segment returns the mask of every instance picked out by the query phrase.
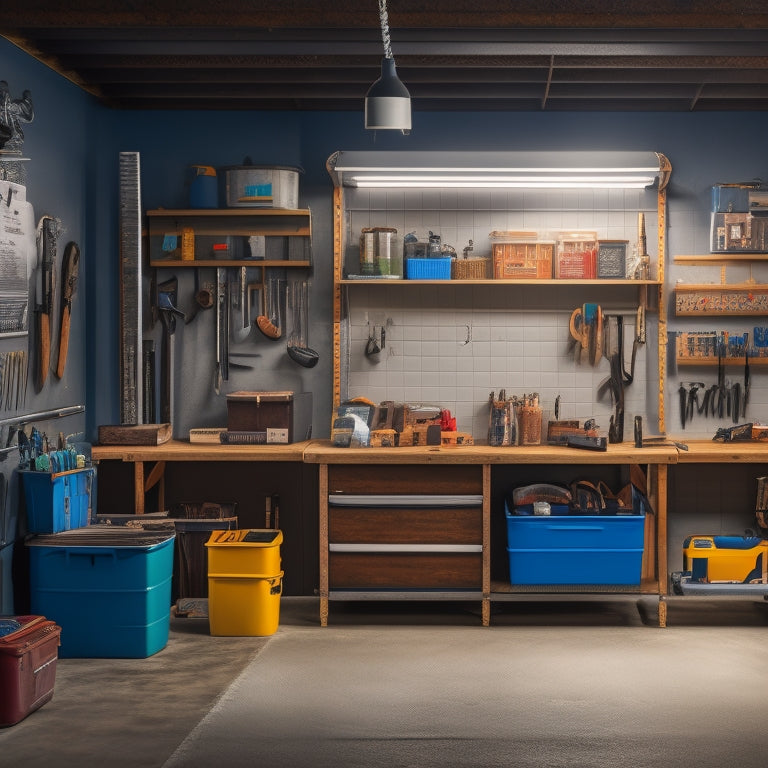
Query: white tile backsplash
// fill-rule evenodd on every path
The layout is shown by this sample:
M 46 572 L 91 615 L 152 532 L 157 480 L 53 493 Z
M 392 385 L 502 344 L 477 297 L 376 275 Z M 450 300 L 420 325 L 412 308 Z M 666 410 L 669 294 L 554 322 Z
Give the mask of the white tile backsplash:
M 458 427 L 481 441 L 487 438 L 489 393 L 503 389 L 510 395 L 538 391 L 545 411 L 553 412 L 555 397 L 561 396 L 561 418 L 595 418 L 606 431 L 613 408 L 609 395 L 599 400 L 596 392 L 609 376 L 608 360 L 602 359 L 594 368 L 588 364 L 586 350 L 578 359 L 569 331 L 570 312 L 581 302 L 604 298 L 609 312 L 624 315 L 626 369 L 630 364 L 635 306 L 631 292 L 612 292 L 610 287 L 584 290 L 558 286 L 475 285 L 458 283 L 439 286 L 352 286 L 348 287 L 351 348 L 346 390 L 342 382 L 342 395 L 380 400 L 432 402 L 450 410 L 458 419 Z M 494 230 L 536 230 L 540 239 L 555 239 L 559 231 L 593 231 L 601 238 L 637 240 L 637 210 L 646 210 L 646 229 L 650 236 L 656 226 L 654 191 L 461 190 L 347 191 L 349 238 L 353 247 L 363 226 L 395 226 L 401 236 L 412 230 L 423 240 L 431 229 L 460 253 L 471 238 L 476 255 L 492 256 L 489 233 Z M 647 382 L 647 366 L 655 378 L 655 349 L 649 328 L 649 343 L 638 351 L 634 382 L 625 389 L 625 434 L 632 431 L 633 414 L 655 412 L 655 384 Z M 365 358 L 364 347 L 370 331 L 369 324 L 386 324 L 387 343 L 378 365 Z M 768 400 L 768 393 L 753 387 L 753 400 Z M 652 256 L 656 238 L 649 236 L 648 243 Z

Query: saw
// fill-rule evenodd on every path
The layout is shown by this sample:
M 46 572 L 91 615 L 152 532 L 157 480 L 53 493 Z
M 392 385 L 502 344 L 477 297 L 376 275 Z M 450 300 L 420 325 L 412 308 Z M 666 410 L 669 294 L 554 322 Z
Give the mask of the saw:
M 62 292 L 60 333 L 58 357 L 56 372 L 57 378 L 62 378 L 65 370 L 68 350 L 72 304 L 77 285 L 80 254 L 80 247 L 75 243 L 70 241 L 65 248 L 62 266 Z

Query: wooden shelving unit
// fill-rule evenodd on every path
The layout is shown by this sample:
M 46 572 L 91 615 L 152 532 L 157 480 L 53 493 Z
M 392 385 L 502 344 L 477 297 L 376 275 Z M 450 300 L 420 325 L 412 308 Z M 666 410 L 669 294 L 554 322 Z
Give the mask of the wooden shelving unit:
M 240 208 L 224 209 L 158 209 L 145 212 L 149 220 L 150 254 L 149 266 L 164 268 L 179 268 L 243 266 L 303 268 L 311 268 L 311 213 L 308 209 Z M 304 242 L 295 250 L 289 246 L 284 249 L 284 257 L 265 259 L 242 258 L 232 259 L 198 258 L 200 238 L 215 238 L 234 237 L 247 238 L 252 236 L 262 236 L 266 238 L 303 238 Z M 186 227 L 192 229 L 195 240 L 195 259 L 182 260 L 179 247 L 169 256 L 161 249 L 167 236 L 181 238 Z M 302 258 L 295 258 L 294 251 L 302 253 Z

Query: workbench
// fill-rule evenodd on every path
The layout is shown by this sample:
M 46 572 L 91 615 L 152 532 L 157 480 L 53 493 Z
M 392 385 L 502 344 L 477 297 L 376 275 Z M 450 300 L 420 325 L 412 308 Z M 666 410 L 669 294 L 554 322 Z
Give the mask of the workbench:
M 669 561 L 677 563 L 676 550 L 668 555 L 670 521 L 668 517 L 670 472 L 691 474 L 699 495 L 690 501 L 688 513 L 695 520 L 696 505 L 719 506 L 712 484 L 728 481 L 718 472 L 699 473 L 699 465 L 719 465 L 731 472 L 738 468 L 745 472 L 733 494 L 734 505 L 747 520 L 754 506 L 753 475 L 768 474 L 768 442 L 725 443 L 676 437 L 689 447 L 679 451 L 672 442 L 637 448 L 631 443 L 610 444 L 605 452 L 550 446 L 432 446 L 393 448 L 336 448 L 327 440 L 312 440 L 288 445 L 242 446 L 192 443 L 176 440 L 157 446 L 93 446 L 93 461 L 131 463 L 135 513 L 144 513 L 146 492 L 156 484 L 164 485 L 166 467 L 179 467 L 194 475 L 207 475 L 214 486 L 225 467 L 231 474 L 250 476 L 260 464 L 302 465 L 306 470 L 302 481 L 308 488 L 302 499 L 307 513 L 286 539 L 287 546 L 303 545 L 296 556 L 307 572 L 295 594 L 310 594 L 317 588 L 320 599 L 320 622 L 326 626 L 330 602 L 345 600 L 479 600 L 483 625 L 490 624 L 490 606 L 493 601 L 535 600 L 629 594 L 659 597 L 659 626 L 666 626 Z M 641 581 L 639 587 L 539 588 L 511 585 L 505 574 L 504 498 L 507 489 L 526 481 L 567 482 L 578 477 L 604 479 L 615 491 L 625 482 L 631 465 L 641 466 L 647 477 L 646 492 L 654 511 L 647 523 Z M 411 503 L 413 495 L 466 496 L 467 504 L 462 508 L 415 509 L 407 503 L 389 509 L 378 528 L 334 531 L 334 495 L 358 496 L 369 494 L 400 495 Z M 403 587 L 391 588 L 386 583 L 392 572 L 370 570 L 365 553 L 344 553 L 344 540 L 362 536 L 370 543 L 416 550 L 428 543 L 440 551 L 420 562 L 413 551 L 413 569 L 393 565 Z M 330 581 L 331 545 L 340 545 L 347 561 L 337 586 Z M 362 587 L 350 586 L 363 572 L 367 580 Z M 673 518 L 685 514 L 678 497 Z M 159 493 L 157 509 L 165 508 L 164 493 Z M 715 533 L 719 530 L 686 530 L 690 533 Z M 211 465 L 210 472 L 201 472 L 202 463 Z M 362 503 L 362 520 L 368 519 Z
M 146 493 L 157 484 L 159 489 L 157 511 L 165 510 L 165 470 L 167 462 L 301 462 L 307 442 L 287 444 L 253 445 L 232 445 L 200 443 L 178 440 L 171 440 L 162 444 L 145 446 L 95 445 L 92 449 L 92 461 L 115 460 L 133 464 L 134 502 L 134 514 L 145 514 Z M 147 473 L 144 463 L 154 463 Z
M 647 479 L 646 492 L 655 513 L 647 523 L 641 583 L 639 587 L 611 588 L 607 591 L 659 596 L 659 624 L 666 625 L 667 563 L 666 536 L 668 466 L 677 463 L 679 451 L 673 445 L 661 444 L 636 450 L 630 442 L 611 446 L 604 452 L 545 445 L 501 448 L 477 445 L 473 446 L 345 449 L 333 447 L 328 441 L 311 441 L 304 451 L 304 461 L 319 465 L 319 586 L 321 626 L 327 625 L 329 601 L 376 599 L 480 600 L 483 626 L 490 623 L 490 601 L 569 593 L 575 590 L 516 587 L 504 582 L 503 533 L 503 502 L 506 489 L 517 483 L 547 480 L 554 482 L 595 475 L 617 488 L 617 478 L 628 478 L 630 465 L 642 465 Z M 435 507 L 443 519 L 425 535 L 428 524 L 423 510 L 413 508 L 413 495 L 432 495 L 438 500 L 452 496 L 467 499 L 462 515 L 449 507 Z M 334 510 L 345 493 L 358 500 L 355 516 L 366 524 L 345 526 Z M 387 495 L 395 500 L 386 515 L 371 515 L 364 495 Z M 607 589 L 597 587 L 579 591 L 597 595 Z M 364 544 L 349 545 L 355 537 Z M 387 579 L 402 587 L 390 588 Z M 396 504 L 399 493 L 404 503 Z M 378 560 L 371 565 L 374 552 Z

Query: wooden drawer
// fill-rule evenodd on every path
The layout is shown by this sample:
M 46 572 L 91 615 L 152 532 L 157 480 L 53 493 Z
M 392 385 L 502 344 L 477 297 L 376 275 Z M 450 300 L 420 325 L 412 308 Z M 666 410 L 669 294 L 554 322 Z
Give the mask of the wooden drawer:
M 392 543 L 437 543 L 482 544 L 482 505 L 467 508 L 369 507 L 329 507 L 329 542 Z
M 447 465 L 411 465 L 407 464 L 351 465 L 337 465 L 333 464 L 328 466 L 328 493 L 375 494 L 483 494 L 482 466 L 453 464 Z
M 329 556 L 329 589 L 482 589 L 482 554 L 471 552 L 464 553 L 426 552 L 411 553 L 399 552 L 379 552 L 375 553 L 359 552 L 331 552 Z

